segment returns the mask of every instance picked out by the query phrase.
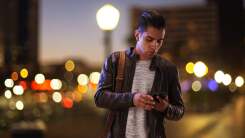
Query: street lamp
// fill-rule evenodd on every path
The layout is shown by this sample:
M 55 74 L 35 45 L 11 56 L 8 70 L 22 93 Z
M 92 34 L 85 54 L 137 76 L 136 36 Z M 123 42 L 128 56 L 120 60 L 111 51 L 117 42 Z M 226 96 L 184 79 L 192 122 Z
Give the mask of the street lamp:
M 110 54 L 112 45 L 111 44 L 111 33 L 116 27 L 118 23 L 120 15 L 119 10 L 118 10 L 110 4 L 106 4 L 97 11 L 96 17 L 97 23 L 101 30 L 103 30 L 104 34 L 104 40 L 103 38 L 105 49 L 105 55 L 103 56 L 107 57 Z

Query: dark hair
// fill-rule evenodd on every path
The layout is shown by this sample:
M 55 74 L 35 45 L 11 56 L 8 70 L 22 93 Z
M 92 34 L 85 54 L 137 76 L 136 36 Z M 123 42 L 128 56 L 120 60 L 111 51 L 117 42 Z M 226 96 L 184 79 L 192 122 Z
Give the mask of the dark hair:
M 144 32 L 147 27 L 151 26 L 155 28 L 160 29 L 166 28 L 166 23 L 164 18 L 161 14 L 154 10 L 145 10 L 147 11 L 143 11 L 138 21 L 138 29 L 140 32 Z

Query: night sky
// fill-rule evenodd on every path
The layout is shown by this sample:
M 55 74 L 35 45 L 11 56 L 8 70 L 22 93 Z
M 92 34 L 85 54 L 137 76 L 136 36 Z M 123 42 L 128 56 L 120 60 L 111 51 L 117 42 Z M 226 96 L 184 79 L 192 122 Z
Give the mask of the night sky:
M 127 46 L 126 39 L 128 37 L 130 29 L 130 8 L 135 5 L 140 6 L 148 6 L 152 7 L 157 6 L 163 7 L 187 5 L 204 5 L 206 0 L 133 0 L 97 0 L 99 1 L 91 0 L 40 0 L 40 36 L 39 40 L 40 44 L 40 57 L 39 57 L 41 64 L 47 64 L 57 62 L 61 62 L 69 58 L 73 58 L 88 61 L 88 63 L 92 65 L 101 64 L 104 59 L 103 34 L 96 22 L 96 14 L 97 10 L 107 3 L 114 5 L 120 12 L 120 19 L 117 27 L 114 31 L 112 35 L 113 43 L 113 51 L 122 50 Z

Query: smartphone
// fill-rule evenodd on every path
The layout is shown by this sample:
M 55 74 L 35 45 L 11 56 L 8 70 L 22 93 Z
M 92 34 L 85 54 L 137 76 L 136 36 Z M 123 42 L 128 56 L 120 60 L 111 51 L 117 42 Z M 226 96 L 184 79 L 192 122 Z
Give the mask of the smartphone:
M 160 102 L 157 97 L 158 96 L 163 99 L 165 99 L 167 95 L 168 94 L 162 93 L 151 93 L 153 94 L 149 94 L 155 99 L 153 100 L 159 103 Z

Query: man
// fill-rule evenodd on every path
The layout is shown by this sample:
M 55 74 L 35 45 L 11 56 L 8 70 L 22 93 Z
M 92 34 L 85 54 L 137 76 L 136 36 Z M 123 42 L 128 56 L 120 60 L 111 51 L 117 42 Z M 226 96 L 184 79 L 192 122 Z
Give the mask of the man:
M 177 120 L 181 119 L 184 113 L 184 106 L 182 101 L 177 69 L 174 65 L 165 59 L 156 54 L 162 45 L 164 39 L 166 26 L 165 24 L 165 20 L 157 11 L 144 11 L 140 17 L 137 30 L 135 32 L 135 37 L 137 41 L 135 48 L 130 48 L 125 51 L 126 56 L 124 74 L 124 79 L 121 92 L 115 90 L 116 77 L 119 57 L 119 52 L 112 53 L 106 60 L 102 69 L 97 91 L 94 98 L 96 106 L 108 109 L 114 112 L 113 122 L 107 135 L 108 138 L 165 138 L 164 123 L 164 118 L 171 120 Z M 155 98 L 152 95 L 157 94 Z

